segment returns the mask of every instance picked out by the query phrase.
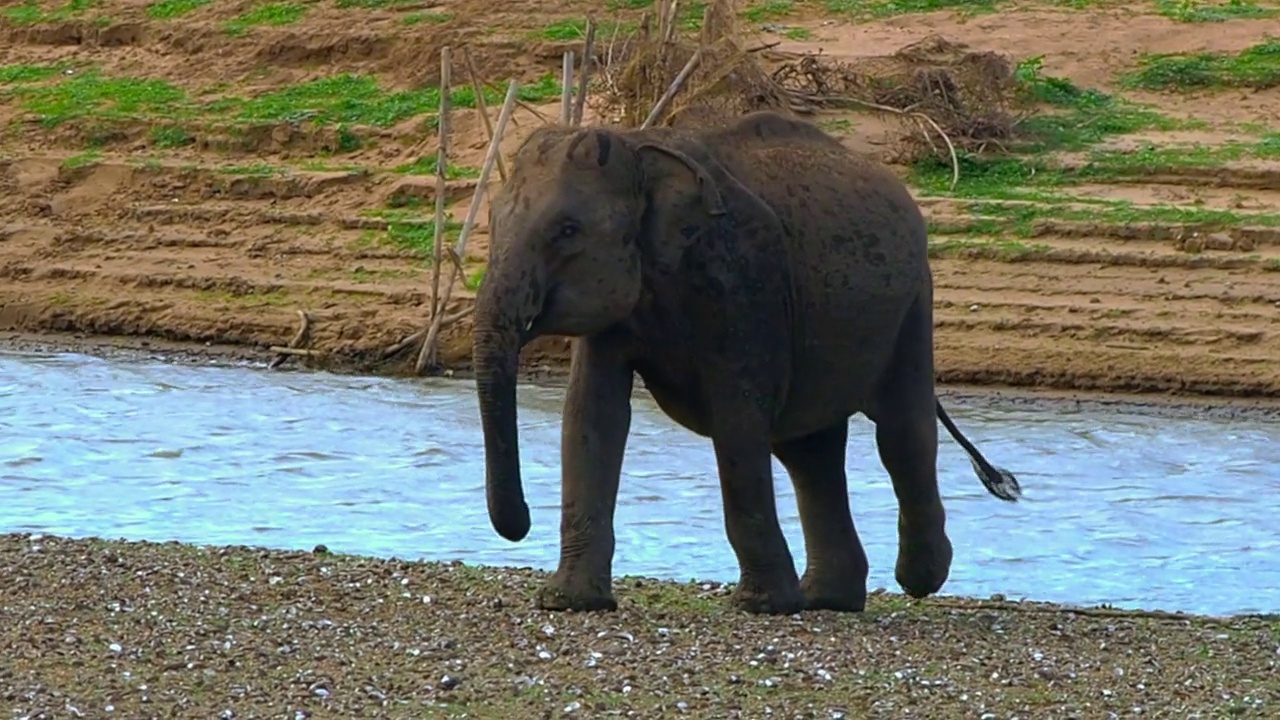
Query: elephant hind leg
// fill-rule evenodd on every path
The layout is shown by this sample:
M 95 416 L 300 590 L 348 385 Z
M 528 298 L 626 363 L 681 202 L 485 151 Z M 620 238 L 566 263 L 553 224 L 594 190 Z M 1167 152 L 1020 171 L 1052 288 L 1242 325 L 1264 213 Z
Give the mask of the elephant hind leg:
M 868 561 L 851 516 L 847 492 L 846 460 L 848 420 L 843 419 L 829 427 L 804 437 L 774 444 L 773 451 L 790 476 L 795 489 L 806 549 L 807 567 L 801 581 L 807 609 L 823 609 L 858 612 L 865 609 Z
M 904 319 L 894 356 L 881 383 L 873 411 L 868 413 L 876 425 L 876 440 L 880 458 L 891 479 L 899 505 L 899 550 L 895 573 L 896 579 L 907 594 L 917 598 L 937 593 L 948 577 L 953 551 L 945 530 L 945 516 L 937 481 L 937 450 L 938 444 L 932 344 L 932 317 L 927 295 L 923 295 L 911 308 Z

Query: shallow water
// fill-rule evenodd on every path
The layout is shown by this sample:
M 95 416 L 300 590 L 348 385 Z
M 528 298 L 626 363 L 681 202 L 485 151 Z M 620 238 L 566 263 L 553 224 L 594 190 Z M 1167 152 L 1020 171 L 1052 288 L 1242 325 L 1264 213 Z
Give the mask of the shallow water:
M 521 455 L 534 529 L 522 543 L 505 542 L 490 527 L 485 510 L 482 440 L 473 385 L 460 381 L 417 381 L 106 360 L 78 355 L 0 354 L 0 531 L 310 549 L 320 542 L 339 552 L 554 568 L 558 554 L 560 388 L 523 387 L 519 392 Z M 1019 598 L 1219 614 L 1280 611 L 1280 427 L 1253 420 L 1183 419 L 1079 411 L 1050 405 L 1009 411 L 952 406 L 953 419 L 993 462 L 1017 473 L 1027 495 L 1016 505 L 986 495 L 962 450 L 940 429 L 939 471 L 956 557 L 944 594 Z M 615 574 L 735 581 L 738 565 L 724 535 L 720 495 L 711 444 L 669 421 L 645 395 L 636 399 L 618 509 Z M 889 479 L 878 461 L 871 423 L 858 416 L 852 422 L 848 463 L 854 516 L 872 565 L 870 585 L 895 590 L 896 506 Z M 784 530 L 802 572 L 804 551 L 791 483 L 775 460 L 775 483 Z

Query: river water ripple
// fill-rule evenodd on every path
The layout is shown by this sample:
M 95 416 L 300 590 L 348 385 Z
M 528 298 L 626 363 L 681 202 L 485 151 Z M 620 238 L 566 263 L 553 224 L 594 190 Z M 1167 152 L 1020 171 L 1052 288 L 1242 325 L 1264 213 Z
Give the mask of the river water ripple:
M 490 527 L 485 510 L 482 439 L 472 383 L 447 380 L 404 380 L 108 360 L 78 355 L 0 354 L 0 531 L 309 549 L 320 542 L 337 552 L 554 568 L 558 554 L 560 388 L 522 387 L 519 394 L 521 457 L 534 528 L 522 543 L 505 542 Z M 1219 614 L 1280 611 L 1280 428 L 1257 420 L 1173 419 L 1046 406 L 1008 410 L 954 406 L 951 415 L 989 459 L 1016 472 L 1027 494 L 1019 504 L 1006 504 L 985 494 L 962 451 L 940 428 L 939 473 L 956 555 L 944 594 L 1019 598 Z M 615 572 L 677 579 L 736 580 L 737 563 L 724 535 L 720 495 L 711 444 L 674 424 L 645 396 L 636 398 L 618 510 Z M 852 509 L 871 564 L 871 586 L 895 590 L 896 502 L 875 450 L 872 424 L 858 416 L 852 422 L 848 463 Z M 784 530 L 802 572 L 804 552 L 791 482 L 775 460 L 775 484 Z

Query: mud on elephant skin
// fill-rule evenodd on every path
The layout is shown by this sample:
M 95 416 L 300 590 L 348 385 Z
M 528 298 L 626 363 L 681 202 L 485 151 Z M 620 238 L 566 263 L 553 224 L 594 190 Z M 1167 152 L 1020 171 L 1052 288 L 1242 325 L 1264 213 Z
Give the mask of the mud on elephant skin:
M 859 612 L 866 606 L 867 560 L 850 513 L 845 466 L 848 419 L 860 411 L 874 422 L 877 448 L 899 501 L 897 581 L 913 597 L 938 592 L 948 576 L 952 554 L 936 477 L 938 419 L 969 454 L 980 479 L 994 496 L 1013 502 L 1021 492 L 1012 474 L 993 467 L 955 427 L 934 394 L 932 291 L 924 218 L 903 184 L 884 167 L 848 150 L 814 125 L 764 111 L 744 116 L 722 128 L 698 130 L 545 127 L 532 134 L 514 154 L 510 179 L 491 201 L 489 268 L 477 295 L 474 356 L 485 449 L 488 510 L 498 534 L 519 541 L 531 527 L 521 484 L 515 390 L 518 351 L 533 338 L 549 335 L 576 337 L 563 416 L 561 550 L 558 568 L 538 596 L 541 608 L 609 611 L 617 606 L 611 589 L 615 510 L 635 373 L 671 419 L 712 442 L 721 484 L 727 533 L 742 575 L 731 601 L 748 612 L 789 613 L 812 607 Z M 785 467 L 795 487 L 808 566 L 799 577 L 777 518 L 770 455 Z

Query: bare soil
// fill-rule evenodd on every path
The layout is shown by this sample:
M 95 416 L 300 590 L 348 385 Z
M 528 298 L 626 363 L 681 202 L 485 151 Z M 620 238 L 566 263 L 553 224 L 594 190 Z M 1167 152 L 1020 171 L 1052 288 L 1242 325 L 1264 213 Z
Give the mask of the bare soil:
M 544 576 L 541 572 L 334 555 L 323 548 L 308 552 L 0 535 L 0 654 L 0 698 L 15 718 L 189 717 L 211 718 L 310 717 L 550 718 L 554 717 L 889 718 L 1273 717 L 1280 702 L 1280 626 L 1275 617 L 1209 618 L 1008 601 L 943 598 L 916 601 L 889 592 L 873 595 L 865 614 L 811 612 L 796 616 L 747 616 L 726 609 L 727 586 L 625 578 L 616 581 L 620 610 L 610 614 L 550 613 L 533 609 L 531 596 Z
M 360 148 L 344 148 L 341 129 L 301 117 L 259 122 L 180 121 L 189 142 L 170 148 L 157 140 L 156 128 L 169 121 L 139 113 L 111 118 L 90 114 L 49 127 L 11 87 L 0 87 L 0 330 L 23 336 L 52 332 L 52 342 L 76 349 L 79 336 L 130 336 L 194 347 L 242 347 L 267 358 L 266 347 L 287 343 L 297 330 L 299 308 L 313 318 L 308 346 L 324 354 L 315 365 L 384 373 L 406 373 L 413 352 L 385 361 L 380 352 L 427 323 L 431 269 L 418 254 L 388 241 L 396 204 L 428 217 L 435 179 L 394 169 L 433 155 L 437 139 L 420 117 L 377 128 L 358 128 Z M 1036 252 L 939 251 L 935 258 L 937 375 L 943 383 L 1264 397 L 1280 394 L 1280 229 L 1246 220 L 1280 215 L 1280 160 L 1239 159 L 1229 162 L 1174 164 L 1071 188 L 1081 198 L 1130 201 L 1137 208 L 1217 209 L 1241 213 L 1242 223 L 1213 227 L 1174 221 L 1038 220 L 1019 242 L 1034 244 Z M 469 44 L 481 75 L 500 89 L 510 76 L 529 84 L 559 69 L 561 50 L 580 46 L 547 29 L 588 12 L 634 20 L 639 10 L 609 10 L 634 3 L 451 0 L 443 3 L 364 3 L 373 7 L 340 8 L 336 2 L 311 3 L 298 21 L 228 33 L 224 24 L 260 4 L 246 1 L 205 4 L 177 18 L 152 18 L 147 3 L 104 0 L 85 13 L 28 24 L 0 17 L 0 68 L 91 61 L 103 75 L 161 79 L 200 99 L 254 96 L 343 72 L 373 76 L 388 92 L 438 83 L 440 46 Z M 1187 25 L 1157 14 L 1154 3 L 1103 3 L 1085 10 L 1034 4 L 969 17 L 943 11 L 856 22 L 801 2 L 758 39 L 794 52 L 818 50 L 837 58 L 885 54 L 933 34 L 1019 59 L 1043 54 L 1045 73 L 1118 94 L 1117 74 L 1133 69 L 1142 52 L 1240 51 L 1274 31 L 1274 18 Z M 1200 129 L 1112 137 L 1106 148 L 1220 146 L 1245 137 L 1248 124 L 1273 124 L 1280 115 L 1280 88 L 1189 93 L 1122 92 L 1172 117 L 1204 120 Z M 817 121 L 841 131 L 852 147 L 887 154 L 880 121 L 865 115 L 823 114 Z M 963 201 L 919 193 L 940 245 L 974 213 Z M 473 110 L 454 112 L 456 164 L 479 167 L 486 137 Z M 470 362 L 470 320 L 446 326 L 441 351 L 446 368 L 464 371 Z M 545 338 L 525 353 L 529 367 L 563 368 L 569 342 Z M 462 219 L 476 183 L 466 178 L 450 181 L 450 215 Z M 503 146 L 508 153 L 540 119 L 522 107 Z M 487 245 L 483 223 L 467 249 L 467 272 L 481 268 Z M 460 283 L 448 313 L 464 309 L 474 294 Z M 555 115 L 555 103 L 531 104 L 546 115 Z

